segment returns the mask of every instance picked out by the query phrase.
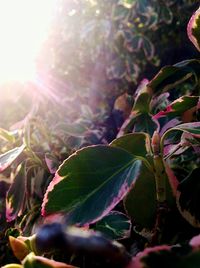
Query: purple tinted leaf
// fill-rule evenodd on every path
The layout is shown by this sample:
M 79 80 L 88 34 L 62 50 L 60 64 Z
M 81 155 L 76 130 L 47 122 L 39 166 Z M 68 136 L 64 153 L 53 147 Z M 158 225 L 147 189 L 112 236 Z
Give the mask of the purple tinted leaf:
M 56 171 L 59 165 L 58 160 L 56 158 L 49 154 L 45 154 L 45 161 L 48 168 L 51 174 L 55 174 Z
M 2 172 L 13 163 L 14 160 L 21 154 L 25 147 L 25 145 L 21 145 L 23 146 L 17 147 L 1 155 L 0 156 L 0 172 Z
M 24 170 L 23 166 L 18 166 L 19 169 L 15 177 L 13 182 L 10 187 L 7 193 L 6 202 L 6 218 L 8 222 L 15 220 L 17 217 L 21 215 L 23 208 L 24 204 L 25 192 L 25 183 Z M 20 192 L 19 190 L 20 188 Z

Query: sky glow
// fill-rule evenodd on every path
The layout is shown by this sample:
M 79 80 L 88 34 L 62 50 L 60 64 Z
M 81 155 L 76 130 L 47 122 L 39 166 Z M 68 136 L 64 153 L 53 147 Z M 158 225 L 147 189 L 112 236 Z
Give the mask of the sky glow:
M 23 82 L 32 80 L 35 74 L 35 65 L 37 56 L 46 37 L 47 37 L 53 10 L 56 0 L 0 0 L 0 84 L 10 81 L 15 81 L 15 80 Z

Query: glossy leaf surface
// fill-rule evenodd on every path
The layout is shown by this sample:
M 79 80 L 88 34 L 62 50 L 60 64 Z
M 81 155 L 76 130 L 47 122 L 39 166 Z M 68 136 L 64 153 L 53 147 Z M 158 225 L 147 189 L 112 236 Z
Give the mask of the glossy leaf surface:
M 140 173 L 141 161 L 136 159 L 129 153 L 121 149 L 107 146 L 92 146 L 78 151 L 72 155 L 61 165 L 52 181 L 48 187 L 42 205 L 42 212 L 43 216 L 53 213 L 61 211 L 69 213 L 68 216 L 68 220 L 70 223 L 74 223 L 82 225 L 98 221 L 110 212 L 119 201 L 125 196 Z

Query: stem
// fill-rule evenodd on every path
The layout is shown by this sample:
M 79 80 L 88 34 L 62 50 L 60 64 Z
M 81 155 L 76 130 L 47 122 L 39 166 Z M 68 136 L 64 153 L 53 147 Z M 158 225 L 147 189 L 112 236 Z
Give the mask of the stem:
M 155 155 L 153 159 L 155 171 L 155 177 L 156 187 L 156 191 L 157 199 L 158 203 L 164 203 L 166 200 L 166 184 L 167 176 L 165 171 L 165 167 L 164 166 L 162 157 L 159 155 Z

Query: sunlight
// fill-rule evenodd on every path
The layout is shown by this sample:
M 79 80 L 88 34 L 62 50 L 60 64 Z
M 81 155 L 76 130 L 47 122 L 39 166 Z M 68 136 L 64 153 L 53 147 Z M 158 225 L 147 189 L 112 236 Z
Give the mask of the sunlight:
M 56 0 L 0 0 L 0 39 L 1 37 L 0 46 L 0 84 L 9 81 L 15 81 L 15 80 L 23 82 L 33 79 L 35 72 L 36 59 L 43 42 L 47 36 L 53 9 L 55 5 Z

